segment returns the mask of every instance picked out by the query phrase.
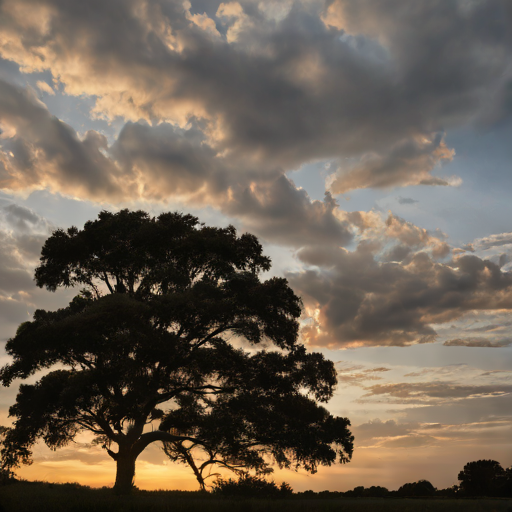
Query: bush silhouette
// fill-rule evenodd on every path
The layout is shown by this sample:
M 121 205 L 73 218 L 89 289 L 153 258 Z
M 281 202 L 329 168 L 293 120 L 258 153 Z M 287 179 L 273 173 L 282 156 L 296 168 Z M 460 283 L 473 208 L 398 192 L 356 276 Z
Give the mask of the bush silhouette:
M 230 479 L 226 480 L 219 478 L 213 485 L 212 494 L 225 497 L 246 498 L 275 499 L 288 497 L 294 492 L 288 483 L 284 482 L 278 487 L 274 481 L 268 481 L 261 477 L 244 474 L 237 480 Z

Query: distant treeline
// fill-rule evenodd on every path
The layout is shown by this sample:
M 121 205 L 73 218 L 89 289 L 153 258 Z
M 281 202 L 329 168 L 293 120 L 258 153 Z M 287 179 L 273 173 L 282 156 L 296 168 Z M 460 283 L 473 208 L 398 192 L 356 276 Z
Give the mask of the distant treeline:
M 492 460 L 480 460 L 467 463 L 458 475 L 459 484 L 445 489 L 437 489 L 428 480 L 420 480 L 416 482 L 403 484 L 398 490 L 391 491 L 384 487 L 378 486 L 365 487 L 360 485 L 352 490 L 341 492 L 324 491 L 316 493 L 310 490 L 297 494 L 307 497 L 317 496 L 321 498 L 332 497 L 359 497 L 363 498 L 374 497 L 512 497 L 512 466 L 504 470 L 499 462 Z
M 284 482 L 279 486 L 274 482 L 266 480 L 262 477 L 255 477 L 248 475 L 244 475 L 237 480 L 218 480 L 214 485 L 212 490 L 214 494 L 230 497 L 251 497 L 284 498 L 289 497 L 293 494 L 298 497 L 323 499 L 328 498 L 385 498 L 420 497 L 512 497 L 512 467 L 504 470 L 499 462 L 492 460 L 479 460 L 467 463 L 458 475 L 459 484 L 445 489 L 437 489 L 428 480 L 420 480 L 416 482 L 406 483 L 397 490 L 391 491 L 381 486 L 373 486 L 369 487 L 359 486 L 346 492 L 336 491 L 328 491 L 316 492 L 309 490 L 302 492 L 294 493 L 290 485 Z

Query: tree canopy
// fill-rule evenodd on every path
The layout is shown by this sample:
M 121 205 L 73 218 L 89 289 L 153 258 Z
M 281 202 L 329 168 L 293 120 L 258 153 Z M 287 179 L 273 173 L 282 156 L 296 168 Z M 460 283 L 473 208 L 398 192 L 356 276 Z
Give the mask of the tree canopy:
M 463 494 L 470 496 L 512 496 L 512 468 L 504 469 L 499 462 L 492 460 L 479 460 L 467 463 L 459 473 L 458 478 L 460 482 L 460 488 Z
M 80 431 L 92 431 L 117 464 L 116 488 L 119 493 L 129 492 L 134 478 L 136 458 L 149 444 L 158 441 L 215 450 L 226 460 L 239 461 L 251 467 L 262 467 L 267 456 L 280 466 L 302 468 L 314 472 L 318 465 L 349 461 L 353 447 L 348 418 L 334 417 L 316 402 L 328 402 L 336 384 L 334 364 L 318 353 L 308 353 L 298 340 L 298 322 L 302 304 L 283 278 L 259 278 L 271 265 L 255 235 L 245 234 L 238 236 L 234 227 L 219 228 L 202 225 L 195 216 L 167 212 L 155 218 L 142 211 L 123 210 L 117 213 L 101 212 L 97 220 L 86 223 L 83 229 L 56 230 L 46 241 L 35 276 L 37 285 L 53 292 L 60 287 L 78 287 L 82 290 L 67 307 L 54 311 L 36 310 L 32 321 L 22 323 L 5 348 L 13 360 L 0 371 L 0 379 L 6 387 L 15 379 L 26 379 L 43 369 L 47 372 L 34 384 L 22 384 L 10 414 L 15 417 L 14 427 L 7 433 L 2 453 L 5 468 L 30 462 L 31 446 L 40 438 L 52 449 L 67 445 Z
M 395 493 L 399 496 L 405 497 L 412 496 L 433 496 L 436 490 L 434 486 L 428 481 L 423 479 L 416 482 L 408 483 L 401 486 Z

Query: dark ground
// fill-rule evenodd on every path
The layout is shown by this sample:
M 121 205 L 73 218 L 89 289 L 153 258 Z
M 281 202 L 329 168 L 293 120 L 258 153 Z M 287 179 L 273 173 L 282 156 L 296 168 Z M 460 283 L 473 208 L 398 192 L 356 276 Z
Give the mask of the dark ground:
M 256 500 L 224 499 L 195 492 L 173 491 L 137 491 L 131 496 L 115 496 L 110 488 L 93 489 L 75 484 L 52 484 L 37 482 L 23 482 L 0 487 L 0 512 L 138 512 L 243 512 L 393 512 L 446 512 L 450 511 L 471 512 L 512 512 L 512 499 L 476 499 L 408 498 L 358 498 L 312 499 L 296 496 L 280 500 Z

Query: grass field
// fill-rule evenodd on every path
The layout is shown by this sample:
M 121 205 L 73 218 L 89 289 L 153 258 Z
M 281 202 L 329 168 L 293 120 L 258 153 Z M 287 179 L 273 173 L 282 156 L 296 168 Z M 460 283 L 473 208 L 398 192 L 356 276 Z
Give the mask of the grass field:
M 57 512 L 200 512 L 232 512 L 236 511 L 251 512 L 353 512 L 446 512 L 450 511 L 471 512 L 512 512 L 512 499 L 453 500 L 447 499 L 402 499 L 372 498 L 307 499 L 294 497 L 284 500 L 271 501 L 263 500 L 228 500 L 192 492 L 168 491 L 139 491 L 130 496 L 115 496 L 110 489 L 92 489 L 72 484 L 21 483 L 0 488 L 0 512 L 36 512 L 40 511 Z

